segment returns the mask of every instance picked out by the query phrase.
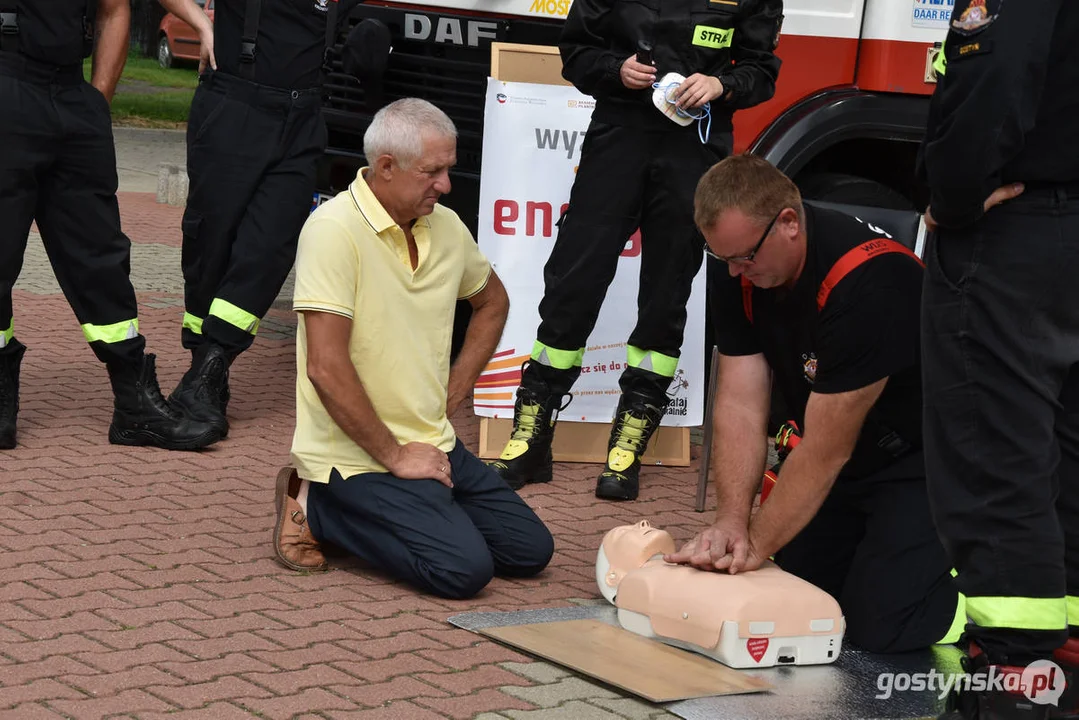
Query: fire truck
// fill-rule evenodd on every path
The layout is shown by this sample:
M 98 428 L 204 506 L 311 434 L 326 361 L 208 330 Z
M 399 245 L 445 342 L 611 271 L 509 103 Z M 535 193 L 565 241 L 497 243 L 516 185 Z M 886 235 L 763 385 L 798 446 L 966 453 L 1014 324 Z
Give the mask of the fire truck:
M 928 203 L 928 194 L 915 178 L 916 155 L 926 124 L 929 98 L 936 84 L 934 62 L 941 51 L 954 0 L 786 0 L 778 53 L 783 61 L 774 97 L 763 105 L 734 114 L 736 152 L 750 151 L 763 156 L 793 178 L 807 199 L 858 207 L 910 212 L 919 238 L 925 238 L 919 214 Z M 350 27 L 369 17 L 385 22 L 393 37 L 381 102 L 408 96 L 424 97 L 446 111 L 458 127 L 458 164 L 452 175 L 452 191 L 441 201 L 456 211 L 477 236 L 483 119 L 492 41 L 555 46 L 571 0 L 425 0 L 420 4 L 368 0 L 350 13 Z M 363 164 L 362 135 L 378 106 L 357 81 L 341 72 L 332 72 L 323 107 L 330 139 L 321 164 L 313 207 L 347 187 Z M 453 333 L 453 354 L 459 350 L 471 311 L 467 303 L 458 304 Z M 711 347 L 711 324 L 706 329 L 706 347 Z
M 902 210 L 923 210 L 928 198 L 914 176 L 916 153 L 925 128 L 928 100 L 937 82 L 934 62 L 944 39 L 954 0 L 787 0 L 784 5 L 784 22 L 777 52 L 783 62 L 774 97 L 767 103 L 735 114 L 735 150 L 760 154 L 792 177 L 808 199 Z M 447 112 L 459 128 L 458 165 L 453 175 L 453 191 L 444 199 L 476 233 L 484 101 L 492 41 L 555 46 L 571 0 L 424 0 L 423 5 L 369 0 L 352 11 L 349 24 L 373 17 L 387 24 L 394 39 L 384 82 L 384 102 L 408 95 L 426 98 Z M 320 167 L 318 201 L 345 188 L 362 164 L 362 134 L 376 109 L 358 82 L 342 73 L 331 73 L 324 110 L 329 133 L 329 147 Z

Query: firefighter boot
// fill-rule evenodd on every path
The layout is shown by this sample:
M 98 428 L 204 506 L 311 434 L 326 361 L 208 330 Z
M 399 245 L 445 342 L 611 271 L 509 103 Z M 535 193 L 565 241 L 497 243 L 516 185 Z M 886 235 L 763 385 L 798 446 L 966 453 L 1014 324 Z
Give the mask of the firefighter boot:
M 147 354 L 136 364 L 109 363 L 107 367 L 115 398 L 115 407 L 108 440 L 115 445 L 152 446 L 172 450 L 195 450 L 209 445 L 222 438 L 221 428 L 212 424 L 191 418 L 178 409 L 170 406 L 160 392 L 155 369 L 155 355 Z
M 191 366 L 169 397 L 169 402 L 195 420 L 212 424 L 220 430 L 222 439 L 228 436 L 229 429 L 226 412 L 230 396 L 228 380 L 230 361 L 224 349 L 218 345 L 205 341 L 193 351 Z
M 1055 695 L 1054 691 L 1071 679 L 1057 667 L 1048 667 L 1043 683 L 1033 682 L 1029 672 L 1024 673 L 1025 667 L 992 663 L 973 644 L 969 656 L 962 658 L 961 664 L 968 677 L 948 697 L 945 711 L 937 720 L 1053 720 L 1069 716 L 1060 714 L 1050 695 Z
M 608 448 L 608 455 L 605 469 L 598 478 L 595 493 L 596 497 L 611 500 L 634 500 L 638 497 L 640 460 L 652 435 L 658 427 L 665 411 L 665 405 L 655 404 L 649 396 L 632 392 L 623 392 L 617 407 Z
M 0 355 L 0 449 L 11 449 L 16 447 L 16 424 L 19 407 L 19 380 L 21 361 L 27 348 L 14 338 Z
M 559 397 L 521 385 L 517 392 L 511 436 L 499 459 L 488 463 L 512 490 L 517 490 L 529 483 L 546 483 L 552 479 L 553 467 L 552 445 L 557 414 L 569 404 L 558 406 Z

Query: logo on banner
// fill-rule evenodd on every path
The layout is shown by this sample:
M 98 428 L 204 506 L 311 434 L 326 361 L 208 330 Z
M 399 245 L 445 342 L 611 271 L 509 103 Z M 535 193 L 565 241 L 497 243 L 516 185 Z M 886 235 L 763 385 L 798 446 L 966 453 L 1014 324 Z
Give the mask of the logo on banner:
M 665 411 L 665 415 L 688 416 L 688 404 L 687 397 L 689 393 L 690 384 L 686 376 L 684 369 L 679 368 L 676 372 L 668 389 L 667 394 L 670 399 Z
M 496 99 L 499 104 L 505 104 L 508 100 L 507 96 L 503 93 L 499 93 L 496 95 Z
M 947 29 L 956 0 L 913 0 L 912 27 L 925 27 L 939 29 Z
M 557 17 L 565 17 L 568 13 L 572 0 L 534 0 L 529 9 L 530 12 Z

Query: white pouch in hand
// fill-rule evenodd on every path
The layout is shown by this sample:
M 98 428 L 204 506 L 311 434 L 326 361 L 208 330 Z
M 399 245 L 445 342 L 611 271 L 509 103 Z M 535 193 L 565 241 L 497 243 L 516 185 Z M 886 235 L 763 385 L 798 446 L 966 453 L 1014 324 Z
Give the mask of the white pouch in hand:
M 676 106 L 673 96 L 674 91 L 687 79 L 683 76 L 674 72 L 669 72 L 660 79 L 654 86 L 652 100 L 655 107 L 672 121 L 682 126 L 688 126 L 695 118 L 685 113 L 685 111 L 680 112 Z

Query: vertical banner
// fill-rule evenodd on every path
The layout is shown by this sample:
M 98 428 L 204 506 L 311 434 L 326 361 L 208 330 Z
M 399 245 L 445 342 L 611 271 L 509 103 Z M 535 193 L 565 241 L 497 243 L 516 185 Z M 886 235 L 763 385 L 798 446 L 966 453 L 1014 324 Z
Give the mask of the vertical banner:
M 476 415 L 495 418 L 511 418 L 522 365 L 530 356 L 540 320 L 538 307 L 544 292 L 543 268 L 554 246 L 558 221 L 567 204 L 595 100 L 570 86 L 504 82 L 489 77 L 485 110 L 480 197 L 478 243 L 507 288 L 511 304 L 507 325 L 495 355 L 479 377 L 473 394 Z M 626 344 L 636 322 L 641 243 L 637 232 L 627 242 L 594 329 L 587 342 L 581 376 L 572 389 L 573 401 L 559 416 L 560 421 L 611 422 L 620 393 L 618 380 L 627 363 Z M 667 394 L 671 397 L 662 425 L 697 426 L 703 423 L 704 365 L 705 274 L 703 264 L 693 284 L 679 366 Z

